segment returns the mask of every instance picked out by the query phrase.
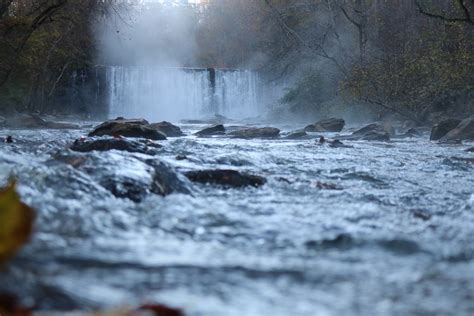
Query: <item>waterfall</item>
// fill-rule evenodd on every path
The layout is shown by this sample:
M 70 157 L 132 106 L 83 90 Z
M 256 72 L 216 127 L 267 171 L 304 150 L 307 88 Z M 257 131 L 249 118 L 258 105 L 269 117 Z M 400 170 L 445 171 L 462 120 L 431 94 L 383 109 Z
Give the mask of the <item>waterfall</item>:
M 254 117 L 259 114 L 258 75 L 254 72 L 246 70 L 193 69 L 179 68 L 147 67 L 123 67 L 113 66 L 106 69 L 107 92 L 109 116 L 113 118 L 118 116 L 129 117 L 142 117 L 152 121 L 163 120 L 175 121 L 187 118 L 199 118 L 210 117 L 217 114 L 236 119 Z

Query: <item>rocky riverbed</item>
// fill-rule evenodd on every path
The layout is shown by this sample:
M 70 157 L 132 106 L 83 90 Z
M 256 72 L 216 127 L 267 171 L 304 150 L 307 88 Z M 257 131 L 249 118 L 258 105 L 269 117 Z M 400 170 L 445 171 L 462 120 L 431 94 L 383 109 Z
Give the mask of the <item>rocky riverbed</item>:
M 37 211 L 36 229 L 32 242 L 0 273 L 0 290 L 15 293 L 27 303 L 44 310 L 86 309 L 156 301 L 181 308 L 190 316 L 250 315 L 472 315 L 474 310 L 474 162 L 473 143 L 456 144 L 431 142 L 429 132 L 420 132 L 409 137 L 387 139 L 385 129 L 377 127 L 369 140 L 355 140 L 350 129 L 323 134 L 328 139 L 340 138 L 346 146 L 342 147 L 316 142 L 320 135 L 300 131 L 301 138 L 288 137 L 297 128 L 280 125 L 280 137 L 273 129 L 265 129 L 265 139 L 248 139 L 259 131 L 225 126 L 203 137 L 194 134 L 208 126 L 188 124 L 180 126 L 184 136 L 152 141 L 111 136 L 94 140 L 112 139 L 111 147 L 98 151 L 86 136 L 91 129 L 50 130 L 0 129 L 0 137 L 13 136 L 13 143 L 0 143 L 0 176 L 3 184 L 10 175 L 17 177 L 22 198 Z M 70 150 L 75 145 L 88 150 Z M 132 150 L 122 150 L 130 142 Z M 224 135 L 226 129 L 232 137 Z

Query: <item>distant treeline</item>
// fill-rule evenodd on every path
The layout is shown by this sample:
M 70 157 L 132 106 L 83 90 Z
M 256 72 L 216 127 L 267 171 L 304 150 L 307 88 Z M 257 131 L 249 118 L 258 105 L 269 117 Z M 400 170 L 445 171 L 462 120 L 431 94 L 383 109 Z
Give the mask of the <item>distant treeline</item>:
M 420 123 L 435 120 L 437 116 L 458 115 L 474 111 L 474 0 L 214 0 L 205 5 L 183 7 L 188 25 L 192 22 L 193 48 L 188 55 L 178 50 L 175 56 L 182 56 L 182 66 L 240 68 L 257 69 L 271 83 L 283 83 L 290 88 L 280 101 L 280 105 L 296 114 L 323 116 L 336 111 L 343 111 L 355 105 L 363 105 L 379 115 L 394 114 Z M 50 112 L 69 110 L 57 102 L 72 70 L 91 67 L 98 62 L 107 63 L 103 58 L 98 60 L 101 47 L 96 40 L 96 26 L 111 16 L 116 16 L 109 21 L 128 23 L 125 6 L 136 6 L 141 1 L 89 0 L 80 1 L 62 0 L 0 0 L 0 106 L 10 105 L 18 110 Z M 161 38 L 165 50 L 167 39 L 172 40 L 174 34 L 172 29 L 168 35 Z
M 266 0 L 257 1 L 235 0 L 216 0 L 205 32 L 206 48 L 211 47 L 210 55 L 216 63 L 234 67 L 245 63 L 260 70 L 267 75 L 269 80 L 294 80 L 291 88 L 281 101 L 283 105 L 298 114 L 322 116 L 335 110 L 340 111 L 355 104 L 364 105 L 380 115 L 396 113 L 399 117 L 421 122 L 436 120 L 438 116 L 463 115 L 474 110 L 474 0 Z

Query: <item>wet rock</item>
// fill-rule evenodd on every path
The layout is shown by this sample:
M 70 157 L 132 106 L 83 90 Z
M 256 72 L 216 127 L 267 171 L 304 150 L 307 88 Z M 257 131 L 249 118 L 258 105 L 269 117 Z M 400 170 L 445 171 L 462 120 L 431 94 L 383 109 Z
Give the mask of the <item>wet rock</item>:
M 355 246 L 355 242 L 351 236 L 343 233 L 338 235 L 331 239 L 326 239 L 318 241 L 311 240 L 306 242 L 305 246 L 312 249 L 325 250 L 332 249 L 347 250 Z
M 147 159 L 129 154 L 125 154 L 120 152 L 108 152 L 99 154 L 95 153 L 86 154 L 87 160 L 77 168 L 86 173 L 104 188 L 117 197 L 127 199 L 136 202 L 140 202 L 147 196 L 152 193 L 164 196 L 174 193 L 178 193 L 189 194 L 187 179 L 178 173 L 170 166 L 162 162 L 155 159 Z
M 448 132 L 445 136 L 440 139 L 441 142 L 447 142 L 459 140 L 461 141 L 468 140 L 474 140 L 474 115 L 470 117 L 465 119 L 458 124 L 455 128 Z
M 4 144 L 5 143 L 13 143 L 14 141 L 12 136 L 10 135 L 6 137 L 3 139 Z
M 186 182 L 187 180 L 183 176 L 178 174 L 173 168 L 163 162 L 152 159 L 150 159 L 145 162 L 154 168 L 154 175 L 151 190 L 155 193 L 163 196 L 175 193 L 190 194 L 191 192 Z
M 424 221 L 427 221 L 431 219 L 432 215 L 425 210 L 421 209 L 413 209 L 409 211 L 411 212 L 411 213 L 415 218 L 420 219 Z
M 251 139 L 254 138 L 275 138 L 279 136 L 280 132 L 280 130 L 276 128 L 269 127 L 265 127 L 263 128 L 246 128 L 241 130 L 237 130 L 230 133 L 228 135 L 235 138 Z
M 226 131 L 224 125 L 220 124 L 213 126 L 204 129 L 194 134 L 200 137 L 210 136 L 217 135 L 224 135 Z
M 164 122 L 150 124 L 150 127 L 157 129 L 160 132 L 164 134 L 168 137 L 177 137 L 184 136 L 184 134 L 181 129 L 177 126 L 172 124 L 172 123 L 166 121 L 162 121 Z
M 379 246 L 388 251 L 401 255 L 411 255 L 420 252 L 421 250 L 419 246 L 416 242 L 408 240 L 400 239 L 394 239 L 392 240 L 383 240 L 378 242 Z
M 285 139 L 292 139 L 290 140 L 299 139 L 305 139 L 311 137 L 304 131 L 296 131 L 298 132 L 294 132 L 286 136 Z
M 166 135 L 160 132 L 156 129 L 150 126 L 146 120 L 140 119 L 134 119 L 130 120 L 128 119 L 118 118 L 116 119 L 107 121 L 103 123 L 96 127 L 93 131 L 89 133 L 89 136 L 116 136 L 118 135 L 126 137 L 141 138 L 145 138 L 155 140 L 166 140 Z
M 455 128 L 461 123 L 461 120 L 453 118 L 449 118 L 441 121 L 433 126 L 431 131 L 430 140 L 434 141 L 439 140 Z
M 123 138 L 93 139 L 82 138 L 75 141 L 70 148 L 71 150 L 79 152 L 104 151 L 115 150 L 131 152 L 136 153 L 151 154 L 152 155 L 157 153 L 156 150 L 150 148 L 145 144 L 141 142 L 137 141 L 130 140 Z M 157 144 L 154 144 L 154 148 L 155 146 L 161 146 Z
M 353 148 L 353 146 L 347 145 L 346 145 L 343 143 L 338 139 L 333 140 L 329 139 L 327 139 L 323 136 L 321 136 L 317 142 L 318 146 L 327 145 L 332 148 Z
M 410 137 L 418 137 L 422 136 L 422 134 L 418 129 L 414 128 L 410 128 L 410 130 L 409 128 L 405 134 L 406 135 Z
M 201 170 L 197 171 L 193 171 L 187 172 L 185 174 L 191 181 L 201 183 L 215 184 L 220 185 L 227 187 L 242 187 L 249 186 L 258 187 L 263 185 L 266 183 L 266 179 L 262 177 L 239 172 L 235 170 Z
M 342 136 L 336 137 L 339 139 L 356 140 L 379 141 L 390 141 L 390 133 L 385 126 L 379 123 L 372 123 L 358 130 L 354 131 L 351 135 L 346 136 Z
M 421 131 L 419 129 L 415 128 L 409 128 L 404 134 L 400 134 L 394 135 L 394 138 L 400 139 L 411 138 L 420 137 L 423 135 Z
M 307 132 L 341 132 L 345 125 L 345 120 L 341 119 L 332 118 L 328 119 L 322 120 L 310 125 L 306 126 L 304 130 Z
M 318 181 L 316 183 L 316 187 L 321 190 L 343 190 L 343 188 L 342 188 L 337 185 L 333 183 L 330 183 Z

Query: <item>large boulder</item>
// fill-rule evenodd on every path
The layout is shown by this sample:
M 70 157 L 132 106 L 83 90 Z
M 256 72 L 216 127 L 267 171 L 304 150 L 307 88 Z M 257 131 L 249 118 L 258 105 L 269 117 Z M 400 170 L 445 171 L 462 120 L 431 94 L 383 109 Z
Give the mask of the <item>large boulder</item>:
M 441 142 L 448 142 L 468 140 L 474 140 L 474 115 L 470 117 L 465 119 L 458 124 L 455 128 L 448 132 L 445 136 L 440 139 Z
M 160 132 L 164 134 L 168 137 L 177 137 L 184 136 L 184 134 L 180 128 L 167 121 L 162 122 L 150 124 L 151 127 L 156 129 Z
M 89 176 L 93 180 L 91 184 L 96 183 L 117 197 L 139 202 L 151 194 L 163 195 L 163 196 L 175 193 L 189 194 L 189 180 L 181 174 L 177 173 L 174 168 L 156 159 L 157 158 L 120 152 L 109 151 L 105 152 L 75 153 L 69 150 L 55 153 L 52 157 L 56 160 L 68 164 Z
M 447 134 L 452 130 L 458 126 L 461 121 L 462 120 L 454 118 L 450 118 L 441 121 L 433 126 L 431 131 L 430 140 L 434 141 L 439 140 Z
M 80 152 L 103 151 L 115 150 L 147 154 L 157 154 L 156 150 L 149 147 L 146 143 L 120 138 L 94 139 L 90 139 L 82 138 L 77 140 L 71 145 L 70 149 L 74 151 Z M 161 145 L 156 144 L 152 147 L 157 147 Z
M 226 187 L 242 187 L 249 186 L 258 187 L 263 185 L 266 183 L 266 179 L 262 177 L 239 172 L 235 170 L 202 170 L 198 171 L 194 171 L 186 172 L 185 174 L 191 181 L 206 184 L 213 184 L 220 185 Z
M 203 137 L 217 135 L 224 135 L 226 131 L 225 127 L 221 124 L 217 124 L 219 125 L 212 126 L 204 129 L 194 134 L 200 137 Z
M 355 131 L 350 135 L 337 137 L 338 139 L 355 140 L 380 141 L 386 141 L 390 140 L 390 128 L 380 123 L 372 123 L 361 128 Z
M 128 119 L 119 118 L 107 121 L 95 127 L 93 131 L 89 133 L 89 136 L 120 136 L 136 138 L 145 138 L 155 140 L 166 140 L 166 135 L 151 126 L 146 120 L 140 119 Z
M 263 128 L 247 128 L 239 130 L 234 131 L 228 134 L 230 136 L 236 138 L 250 139 L 255 138 L 275 138 L 279 136 L 280 132 L 280 130 L 276 128 L 269 127 L 265 127 Z
M 345 120 L 341 119 L 333 118 L 331 118 L 329 119 L 322 120 L 310 125 L 306 126 L 304 130 L 307 132 L 341 132 L 345 125 Z

